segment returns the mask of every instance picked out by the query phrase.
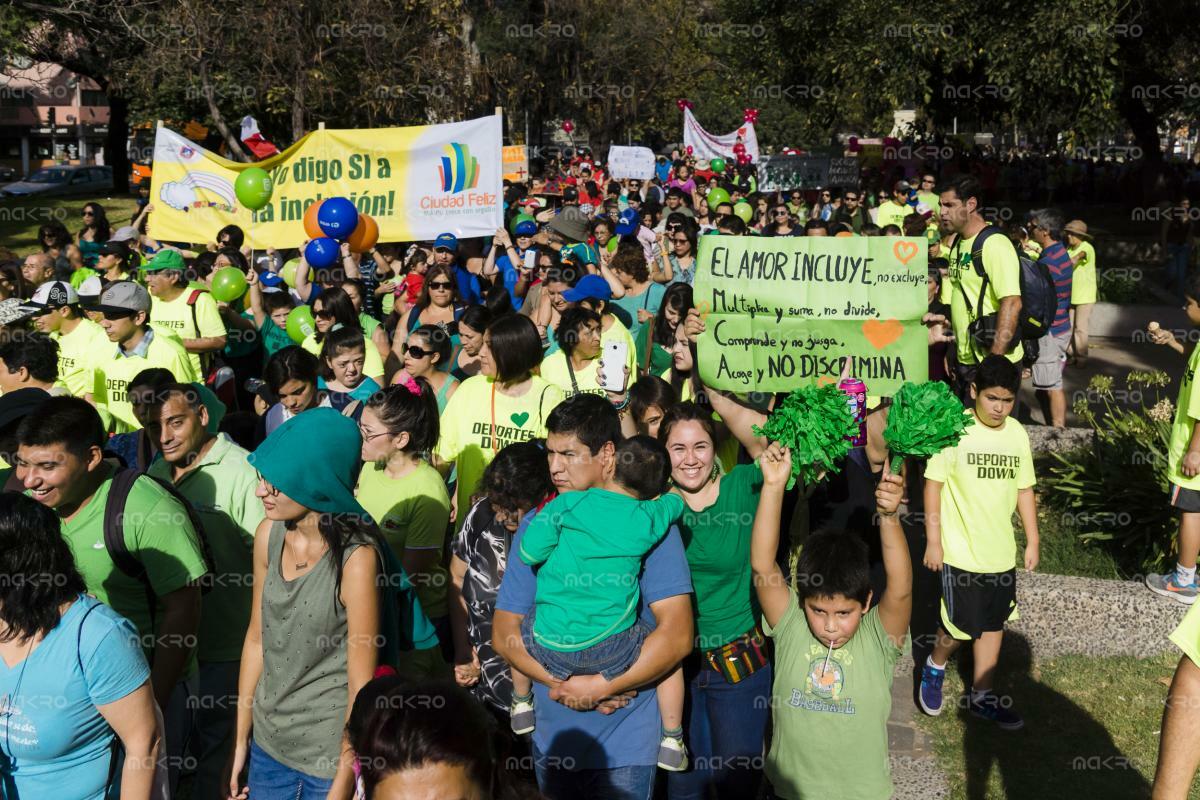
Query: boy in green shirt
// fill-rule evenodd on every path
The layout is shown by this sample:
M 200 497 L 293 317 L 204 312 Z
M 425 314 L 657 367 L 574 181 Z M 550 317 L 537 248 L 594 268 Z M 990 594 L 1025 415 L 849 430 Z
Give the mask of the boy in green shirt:
M 751 559 L 755 589 L 763 614 L 764 630 L 775 642 L 775 671 L 771 702 L 773 730 L 765 770 L 776 796 L 788 800 L 851 798 L 855 800 L 886 800 L 893 794 L 888 759 L 887 721 L 890 714 L 893 668 L 906 645 L 912 602 L 912 571 L 907 544 L 897 514 L 903 487 L 901 478 L 885 470 L 875 494 L 887 588 L 880 601 L 873 605 L 867 544 L 857 533 L 837 531 L 816 532 L 805 541 L 796 566 L 795 589 L 790 586 L 776 560 L 782 506 L 791 469 L 791 452 L 773 442 L 759 459 L 764 481 L 753 525 Z
M 927 714 L 938 715 L 943 707 L 942 687 L 947 659 L 966 641 L 973 642 L 974 673 L 968 708 L 972 714 L 995 723 L 1005 731 L 1023 728 L 1023 719 L 992 691 L 1005 621 L 1016 618 L 1016 543 L 1011 519 L 1014 509 L 1019 511 L 1027 541 L 1023 563 L 1027 571 L 1037 568 L 1039 549 L 1033 462 L 1028 436 L 1019 422 L 1010 418 L 1021 382 L 1020 367 L 1000 355 L 989 355 L 980 362 L 972 389 L 974 422 L 955 447 L 946 448 L 929 460 L 925 472 L 926 550 L 923 564 L 942 575 L 941 627 L 923 670 L 918 703 Z
M 1168 477 L 1171 485 L 1170 504 L 1180 511 L 1178 556 L 1175 570 L 1167 574 L 1146 576 L 1145 582 L 1149 589 L 1186 605 L 1194 604 L 1197 596 L 1196 569 L 1200 545 L 1200 424 L 1200 393 L 1196 392 L 1195 378 L 1200 362 L 1200 346 L 1193 349 L 1182 378 L 1168 448 Z M 1192 325 L 1200 327 L 1200 276 L 1193 276 L 1185 292 L 1186 300 L 1185 311 Z M 1155 323 L 1150 323 L 1149 332 L 1154 342 L 1171 346 L 1182 355 L 1184 347 L 1172 334 Z
M 548 503 L 527 526 L 518 556 L 531 567 L 539 566 L 535 610 L 522 621 L 522 635 L 527 650 L 555 679 L 564 680 L 575 674 L 601 674 L 610 679 L 630 669 L 650 629 L 637 620 L 638 580 L 644 558 L 665 535 L 684 510 L 683 498 L 676 493 L 664 494 L 670 474 L 670 459 L 663 445 L 648 436 L 636 436 L 617 443 L 615 474 L 603 487 L 563 494 Z M 682 739 L 684 683 L 680 666 L 658 686 L 657 697 L 662 719 L 659 766 L 672 771 L 686 770 L 687 758 Z M 531 679 L 513 668 L 513 701 L 510 714 L 513 731 L 520 734 L 534 731 Z

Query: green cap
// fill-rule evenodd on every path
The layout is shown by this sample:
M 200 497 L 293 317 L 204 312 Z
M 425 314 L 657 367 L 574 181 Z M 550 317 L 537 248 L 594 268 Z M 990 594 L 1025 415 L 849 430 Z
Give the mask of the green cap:
M 185 271 L 186 265 L 183 256 L 177 251 L 169 249 L 164 249 L 156 253 L 150 262 L 142 264 L 139 268 L 142 271 L 151 271 L 170 270 Z

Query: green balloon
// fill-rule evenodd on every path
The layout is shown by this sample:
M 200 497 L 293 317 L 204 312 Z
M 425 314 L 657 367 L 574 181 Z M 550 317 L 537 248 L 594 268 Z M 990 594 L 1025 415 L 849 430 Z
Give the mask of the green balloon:
M 286 322 L 286 330 L 290 338 L 299 345 L 308 337 L 315 332 L 315 320 L 310 306 L 306 304 L 292 309 L 289 313 Z
M 296 272 L 300 263 L 300 258 L 294 258 L 285 263 L 281 269 L 279 274 L 287 286 L 295 289 L 296 277 Z M 310 283 L 315 275 L 314 270 L 310 267 L 308 274 Z
M 723 158 L 718 157 L 711 159 L 710 164 L 712 171 L 719 173 L 724 173 L 727 164 Z
M 221 302 L 232 302 L 243 296 L 247 288 L 246 276 L 236 267 L 230 266 L 219 269 L 213 274 L 211 292 L 213 298 Z
M 711 190 L 707 195 L 706 200 L 710 210 L 715 212 L 717 207 L 721 204 L 730 202 L 730 195 L 725 189 L 718 187 Z
M 235 182 L 235 194 L 242 205 L 251 210 L 258 210 L 267 205 L 271 198 L 273 189 L 273 183 L 268 173 L 260 167 L 250 167 L 241 171 Z
M 742 219 L 745 223 L 749 224 L 753 217 L 753 209 L 749 204 L 743 201 L 740 201 L 733 206 L 733 214 Z

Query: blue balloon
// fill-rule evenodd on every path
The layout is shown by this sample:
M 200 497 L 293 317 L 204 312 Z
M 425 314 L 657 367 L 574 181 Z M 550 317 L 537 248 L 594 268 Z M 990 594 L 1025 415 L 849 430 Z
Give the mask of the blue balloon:
M 305 249 L 304 256 L 308 264 L 314 268 L 321 269 L 332 266 L 338 261 L 339 253 L 339 243 L 333 239 L 325 237 L 320 237 L 309 242 Z
M 336 239 L 344 239 L 353 233 L 358 223 L 358 213 L 356 207 L 348 199 L 340 197 L 326 199 L 321 205 L 318 212 L 318 225 L 327 236 Z

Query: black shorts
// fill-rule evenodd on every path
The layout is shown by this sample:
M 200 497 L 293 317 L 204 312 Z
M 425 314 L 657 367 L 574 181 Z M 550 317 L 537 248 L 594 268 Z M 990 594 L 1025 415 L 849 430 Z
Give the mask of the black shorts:
M 941 574 L 942 588 L 941 617 L 943 626 L 954 638 L 964 640 L 980 638 L 983 633 L 1003 630 L 1005 622 L 1016 615 L 1015 568 L 1004 573 L 976 573 L 958 569 L 944 563 Z
M 1200 491 L 1184 488 L 1172 483 L 1170 486 L 1170 501 L 1172 506 L 1184 512 L 1200 512 Z

